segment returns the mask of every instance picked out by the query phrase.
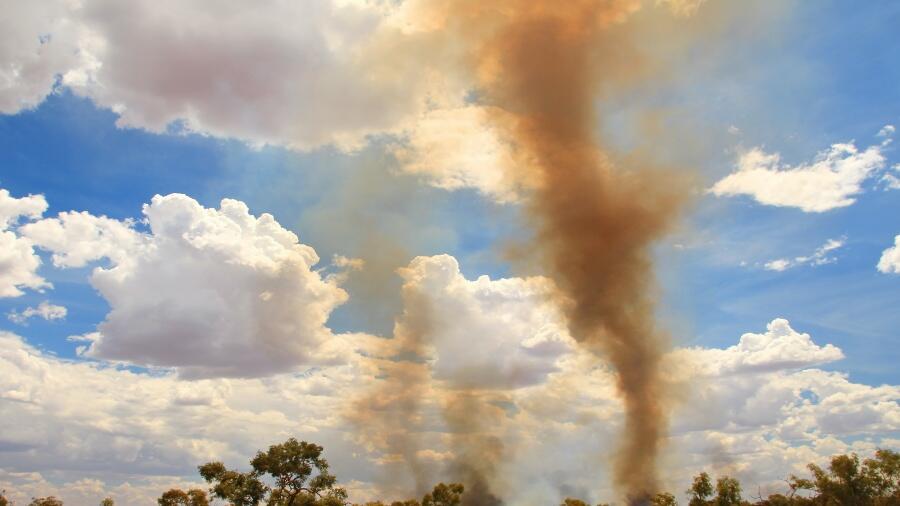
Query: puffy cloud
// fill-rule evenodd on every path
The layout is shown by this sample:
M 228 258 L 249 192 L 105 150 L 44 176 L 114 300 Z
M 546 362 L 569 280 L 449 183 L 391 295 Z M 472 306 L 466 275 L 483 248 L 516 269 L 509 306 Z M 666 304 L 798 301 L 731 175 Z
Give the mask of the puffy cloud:
M 7 189 L 0 189 L 0 230 L 6 230 L 16 223 L 21 217 L 32 219 L 40 218 L 46 210 L 48 206 L 45 198 L 41 195 L 31 195 L 20 198 L 13 198 Z
M 19 324 L 25 324 L 27 320 L 33 317 L 39 317 L 45 320 L 56 320 L 65 318 L 67 314 L 67 307 L 51 304 L 47 301 L 42 301 L 37 308 L 32 307 L 28 307 L 24 310 L 20 312 L 11 311 L 7 316 L 9 320 Z
M 694 360 L 698 359 L 705 365 L 703 371 L 707 374 L 720 375 L 726 373 L 741 373 L 801 368 L 836 361 L 845 357 L 839 348 L 829 344 L 821 347 L 813 343 L 809 334 L 796 332 L 787 320 L 779 318 L 770 322 L 765 333 L 761 334 L 747 333 L 742 335 L 738 344 L 723 350 L 713 349 L 691 349 Z
M 247 376 L 270 375 L 307 365 L 342 360 L 344 342 L 324 326 L 332 310 L 348 297 L 343 290 L 311 269 L 320 260 L 312 248 L 300 243 L 296 235 L 280 226 L 271 215 L 252 216 L 244 203 L 226 198 L 219 209 L 207 209 L 185 195 L 156 196 L 143 210 L 149 231 L 136 231 L 134 222 L 121 222 L 84 213 L 62 213 L 57 217 L 22 226 L 22 233 L 37 245 L 52 252 L 55 266 L 74 267 L 105 257 L 110 265 L 95 267 L 90 281 L 112 308 L 85 351 L 86 356 L 150 366 L 175 367 L 186 376 Z
M 42 263 L 40 257 L 34 252 L 31 241 L 20 236 L 16 230 L 10 230 L 23 217 L 30 219 L 39 218 L 47 208 L 46 200 L 40 195 L 31 195 L 20 198 L 12 197 L 7 189 L 0 189 L 0 297 L 16 297 L 23 294 L 21 287 L 39 290 L 52 286 L 36 272 Z
M 58 217 L 45 219 L 24 225 L 20 229 L 20 233 L 42 249 L 52 251 L 52 261 L 55 267 L 82 267 L 91 262 L 107 258 L 116 266 L 128 264 L 133 255 L 140 250 L 145 238 L 138 232 L 133 229 L 134 224 L 131 220 L 123 222 L 103 216 L 95 216 L 85 211 L 79 212 L 60 212 Z
M 894 245 L 884 250 L 877 265 L 877 269 L 881 272 L 886 273 L 900 273 L 900 235 L 895 236 Z
M 62 1 L 14 4 L 0 27 L 4 42 L 0 55 L 0 112 L 12 113 L 40 102 L 57 82 L 119 114 L 119 125 L 163 132 L 175 123 L 185 130 L 256 143 L 272 143 L 301 149 L 332 143 L 349 148 L 359 146 L 370 134 L 397 130 L 440 97 L 434 82 L 440 74 L 428 71 L 414 45 L 404 45 L 408 57 L 400 62 L 397 43 L 404 37 L 396 25 L 388 22 L 392 8 L 388 3 L 333 0 L 268 3 L 264 8 L 236 1 L 195 3 L 140 1 L 125 6 L 113 0 Z
M 717 196 L 749 195 L 761 204 L 798 208 L 806 212 L 822 212 L 851 205 L 855 202 L 855 196 L 863 191 L 862 184 L 885 166 L 885 158 L 882 152 L 883 145 L 873 145 L 861 152 L 853 143 L 833 144 L 828 150 L 822 152 L 811 162 L 793 166 L 782 164 L 779 154 L 766 152 L 760 148 L 754 148 L 742 154 L 737 163 L 737 170 L 714 184 L 708 191 Z
M 543 382 L 550 373 L 557 370 L 556 359 L 570 350 L 572 341 L 568 334 L 565 321 L 557 307 L 549 298 L 555 287 L 549 279 L 539 277 L 492 280 L 484 275 L 473 281 L 465 279 L 460 272 L 456 259 L 448 255 L 430 257 L 417 257 L 400 273 L 405 282 L 404 289 L 413 291 L 423 297 L 427 304 L 406 309 L 408 319 L 427 319 L 429 323 L 428 343 L 434 351 L 433 375 L 437 379 L 446 381 L 452 386 L 495 388 L 519 387 Z M 428 313 L 421 315 L 409 311 L 423 311 Z
M 69 15 L 68 1 L 63 0 L 49 0 L 45 2 L 22 2 L 5 6 L 5 15 L 0 20 L 0 32 L 2 39 L 0 46 L 0 113 L 11 114 L 37 105 L 50 93 L 60 74 L 81 65 L 81 59 L 77 49 L 78 25 Z
M 499 202 L 517 201 L 523 181 L 517 181 L 515 175 L 522 172 L 516 168 L 523 162 L 510 142 L 495 127 L 498 116 L 505 116 L 502 111 L 472 105 L 460 108 L 429 111 L 407 132 L 403 143 L 394 147 L 394 154 L 405 171 L 423 176 L 433 186 L 450 190 L 473 188 Z
M 838 239 L 830 239 L 824 244 L 818 248 L 810 255 L 791 258 L 782 258 L 769 261 L 764 264 L 764 269 L 781 272 L 794 267 L 806 265 L 818 266 L 836 262 L 836 258 L 828 256 L 830 252 L 840 248 L 844 246 L 845 242 L 844 238 Z

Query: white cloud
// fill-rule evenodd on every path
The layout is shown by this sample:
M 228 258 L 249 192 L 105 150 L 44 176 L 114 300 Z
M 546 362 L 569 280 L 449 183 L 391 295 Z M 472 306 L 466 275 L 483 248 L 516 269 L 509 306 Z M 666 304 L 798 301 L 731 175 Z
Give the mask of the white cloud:
M 887 124 L 878 132 L 877 137 L 884 137 L 888 138 L 892 137 L 896 130 L 894 126 L 890 124 Z
M 144 246 L 145 237 L 133 229 L 134 224 L 131 220 L 123 222 L 103 216 L 97 217 L 85 211 L 79 212 L 60 212 L 57 218 L 50 218 L 27 224 L 20 228 L 20 233 L 41 248 L 53 252 L 52 259 L 53 265 L 57 267 L 82 267 L 91 262 L 107 258 L 116 266 L 128 264 L 133 256 Z
M 76 42 L 79 28 L 68 15 L 68 2 L 61 0 L 49 0 L 42 2 L 20 2 L 4 6 L 5 15 L 0 18 L 0 32 L 2 39 L 0 46 L 0 113 L 10 114 L 38 105 L 51 90 L 59 74 L 80 64 Z
M 9 427 L 0 437 L 0 485 L 27 495 L 56 493 L 73 506 L 93 506 L 107 494 L 127 504 L 149 504 L 166 488 L 196 479 L 195 464 L 218 457 L 233 465 L 244 465 L 255 450 L 290 436 L 320 442 L 341 481 L 354 485 L 353 501 L 371 496 L 375 479 L 391 462 L 377 448 L 354 445 L 355 426 L 341 418 L 349 400 L 365 393 L 376 370 L 367 358 L 355 355 L 345 365 L 321 367 L 303 374 L 283 374 L 263 379 L 213 379 L 185 381 L 172 374 L 141 374 L 97 364 L 62 360 L 35 349 L 12 334 L 0 333 L 0 415 Z M 429 387 L 426 403 L 445 394 L 461 371 L 439 361 L 450 357 L 472 368 L 491 407 L 484 431 L 497 438 L 513 458 L 502 460 L 494 486 L 510 504 L 557 501 L 568 490 L 595 501 L 611 499 L 603 457 L 614 449 L 623 415 L 613 372 L 589 353 L 569 345 L 528 348 L 540 325 L 558 325 L 558 314 L 546 306 L 546 279 L 465 280 L 451 257 L 428 257 L 415 260 L 404 273 L 407 284 L 427 295 L 440 323 L 460 323 L 468 332 L 449 330 L 436 338 L 430 368 L 439 381 Z M 851 382 L 846 375 L 814 368 L 843 357 L 837 347 L 815 344 L 809 335 L 795 331 L 786 320 L 775 319 L 764 334 L 745 334 L 734 347 L 678 349 L 668 356 L 666 370 L 680 397 L 662 471 L 670 489 L 677 493 L 699 469 L 733 473 L 746 481 L 773 488 L 789 472 L 804 473 L 803 464 L 843 451 L 871 452 L 876 445 L 897 444 L 890 436 L 900 429 L 899 388 L 892 386 L 873 387 Z M 421 455 L 439 456 L 435 465 L 454 457 L 453 449 L 438 411 L 424 412 Z M 517 362 L 536 379 L 509 390 L 509 373 Z M 567 343 L 569 338 L 555 330 L 553 339 L 535 338 L 535 343 Z M 536 360 L 544 360 L 543 369 L 520 354 L 523 347 Z M 497 372 L 487 371 L 484 355 L 493 358 Z M 464 345 L 479 351 L 465 355 Z
M 26 496 L 60 494 L 70 506 L 95 506 L 105 495 L 111 495 L 121 504 L 152 504 L 165 489 L 192 481 L 197 485 L 196 464 L 219 458 L 234 466 L 245 466 L 255 450 L 295 435 L 326 445 L 328 459 L 344 471 L 359 474 L 365 470 L 352 468 L 352 458 L 334 454 L 343 444 L 334 431 L 340 421 L 339 412 L 346 390 L 358 383 L 352 366 L 335 366 L 304 375 L 284 375 L 266 379 L 228 379 L 183 381 L 171 374 L 140 374 L 90 363 L 61 360 L 33 348 L 14 335 L 0 331 L 0 415 L 6 423 L 0 441 L 0 488 Z
M 894 164 L 891 169 L 893 173 L 887 173 L 883 175 L 880 181 L 884 184 L 884 189 L 889 190 L 896 190 L 900 189 L 900 178 L 895 174 L 900 174 L 900 164 Z
M 25 324 L 29 318 L 38 317 L 48 321 L 53 320 L 64 319 L 67 314 L 67 307 L 51 304 L 47 301 L 42 301 L 37 308 L 32 307 L 28 307 L 24 310 L 20 312 L 11 311 L 7 316 L 9 320 L 19 324 Z
M 815 250 L 811 255 L 805 256 L 800 256 L 792 258 L 780 258 L 764 263 L 764 269 L 781 272 L 791 268 L 806 265 L 817 266 L 824 265 L 836 262 L 836 258 L 828 255 L 829 253 L 844 246 L 845 242 L 844 238 L 838 239 L 830 239 L 824 244 Z
M 537 277 L 492 280 L 484 275 L 471 282 L 462 276 L 456 259 L 448 255 L 417 257 L 400 273 L 405 282 L 404 289 L 414 291 L 427 301 L 426 308 L 407 308 L 407 319 L 427 318 L 430 323 L 429 343 L 434 351 L 433 373 L 435 378 L 446 381 L 453 386 L 489 388 L 512 388 L 541 383 L 546 380 L 547 375 L 557 370 L 556 359 L 570 350 L 573 343 L 567 332 L 564 318 L 549 298 L 554 288 L 550 279 Z M 424 316 L 409 311 L 427 311 Z
M 0 57 L 0 112 L 12 113 L 40 102 L 60 75 L 61 84 L 119 114 L 118 125 L 162 132 L 175 122 L 192 131 L 259 144 L 268 143 L 304 148 L 334 143 L 349 149 L 363 144 L 369 134 L 394 131 L 441 99 L 440 84 L 447 76 L 428 70 L 425 55 L 388 20 L 393 7 L 386 3 L 327 0 L 270 3 L 264 7 L 233 1 L 191 3 L 143 0 L 124 5 L 114 0 L 23 2 L 10 6 L 0 29 L 4 37 Z M 464 89 L 456 88 L 454 93 L 461 99 Z M 396 58 L 399 50 L 408 58 Z
M 900 274 L 900 235 L 896 235 L 893 246 L 888 248 L 883 251 L 876 268 L 881 272 L 886 273 L 896 273 Z
M 743 195 L 752 196 L 758 203 L 774 206 L 795 207 L 807 212 L 822 212 L 852 205 L 855 201 L 854 197 L 863 192 L 863 183 L 885 167 L 885 158 L 881 151 L 883 145 L 873 145 L 860 152 L 853 143 L 833 144 L 828 150 L 822 152 L 811 162 L 793 166 L 782 164 L 779 153 L 766 153 L 762 148 L 754 148 L 741 155 L 737 163 L 737 170 L 714 184 L 708 191 L 719 197 Z
M 421 175 L 433 186 L 450 190 L 473 188 L 499 202 L 509 202 L 517 200 L 524 182 L 516 179 L 516 174 L 521 172 L 522 160 L 517 159 L 517 152 L 508 140 L 495 127 L 499 117 L 510 116 L 500 110 L 471 105 L 455 109 L 434 110 L 427 113 L 406 133 L 405 142 L 394 147 L 394 154 L 406 172 Z
M 751 372 L 788 370 L 813 366 L 840 360 L 845 357 L 839 348 L 829 344 L 821 347 L 813 343 L 809 334 L 796 332 L 787 320 L 779 318 L 774 320 L 767 325 L 767 331 L 762 334 L 747 333 L 742 335 L 737 345 L 724 349 L 689 349 L 694 358 L 702 362 L 704 374 L 718 375 Z
M 296 235 L 280 226 L 271 215 L 252 216 L 244 203 L 226 198 L 219 209 L 207 209 L 185 195 L 156 196 L 143 210 L 150 231 L 139 232 L 129 223 L 83 213 L 67 213 L 23 226 L 20 231 L 38 246 L 52 252 L 55 266 L 76 267 L 105 257 L 110 265 L 95 267 L 90 281 L 112 308 L 85 352 L 86 356 L 152 366 L 175 367 L 183 374 L 191 376 L 229 375 L 234 376 L 270 375 L 308 365 L 343 359 L 342 342 L 324 325 L 331 311 L 346 299 L 346 292 L 311 269 L 320 260 L 312 248 L 300 243 Z
M 13 198 L 7 189 L 0 189 L 0 230 L 6 230 L 17 223 L 20 218 L 37 219 L 41 217 L 48 207 L 46 200 L 42 195 L 30 195 L 20 198 Z
M 42 195 L 31 195 L 20 198 L 12 197 L 7 189 L 0 189 L 0 297 L 17 297 L 23 294 L 22 288 L 41 290 L 51 286 L 46 280 L 36 273 L 42 262 L 33 249 L 31 241 L 26 238 L 20 237 L 15 228 L 21 218 L 38 219 L 48 207 L 46 201 Z

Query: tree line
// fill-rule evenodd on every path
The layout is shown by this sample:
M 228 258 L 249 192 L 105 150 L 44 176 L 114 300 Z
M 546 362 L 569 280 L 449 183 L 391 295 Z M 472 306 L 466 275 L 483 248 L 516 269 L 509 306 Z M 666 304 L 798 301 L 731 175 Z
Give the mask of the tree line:
M 198 467 L 199 474 L 211 487 L 207 490 L 196 488 L 185 490 L 174 488 L 163 493 L 157 500 L 158 506 L 210 506 L 210 499 L 220 499 L 230 506 L 456 506 L 466 504 L 465 486 L 458 483 L 440 483 L 420 499 L 389 502 L 375 501 L 362 504 L 349 503 L 347 491 L 338 485 L 323 454 L 323 446 L 290 438 L 286 442 L 270 446 L 267 451 L 259 451 L 250 462 L 250 470 L 245 472 L 229 469 L 221 462 L 209 462 Z M 737 479 L 727 476 L 716 477 L 715 484 L 708 473 L 703 472 L 696 476 L 685 494 L 688 498 L 687 506 L 900 506 L 900 453 L 887 449 L 878 449 L 872 458 L 861 460 L 855 453 L 833 456 L 825 469 L 813 463 L 807 466 L 811 475 L 806 478 L 791 475 L 785 481 L 784 493 L 775 493 L 767 496 L 748 494 Z M 679 504 L 674 495 L 668 492 L 661 492 L 640 502 L 650 506 L 675 506 Z M 32 499 L 28 506 L 64 506 L 60 499 L 51 496 Z M 560 506 L 591 506 L 580 499 L 566 498 Z M 3 490 L 0 494 L 0 506 L 14 506 Z M 115 506 L 113 498 L 105 498 L 99 506 Z

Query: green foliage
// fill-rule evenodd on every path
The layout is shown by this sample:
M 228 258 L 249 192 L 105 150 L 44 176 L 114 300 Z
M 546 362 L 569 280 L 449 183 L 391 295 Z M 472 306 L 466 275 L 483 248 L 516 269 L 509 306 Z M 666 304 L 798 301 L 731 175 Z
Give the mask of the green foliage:
M 42 498 L 33 498 L 29 506 L 63 506 L 63 501 L 59 500 L 54 496 L 49 496 Z
M 867 459 L 860 465 L 859 457 L 855 454 L 834 456 L 831 460 L 826 470 L 812 463 L 808 467 L 814 479 L 802 482 L 803 488 L 815 490 L 817 504 L 834 505 L 875 506 L 900 505 L 900 454 L 892 450 L 878 449 L 873 459 Z
M 664 493 L 659 493 L 652 497 L 650 503 L 653 506 L 677 506 L 676 498 L 672 494 L 663 492 Z
M 257 475 L 268 475 L 275 479 L 275 487 L 272 488 L 268 504 L 289 506 L 302 505 L 341 506 L 347 497 L 346 491 L 342 488 L 336 487 L 336 477 L 328 472 L 328 462 L 322 457 L 323 447 L 291 438 L 284 443 L 272 446 L 265 452 L 258 452 L 250 464 Z M 317 475 L 311 476 L 315 469 Z
M 424 496 L 422 502 L 422 506 L 458 506 L 461 502 L 461 497 L 464 492 L 464 488 L 463 484 L 453 483 L 448 484 L 440 483 L 434 487 L 432 492 Z
M 738 480 L 725 476 L 717 479 L 716 490 L 717 494 L 714 502 L 715 506 L 741 506 L 741 486 Z
M 221 462 L 206 463 L 198 468 L 202 477 L 213 486 L 211 490 L 214 496 L 227 501 L 233 506 L 256 506 L 264 500 L 268 506 L 343 506 L 348 495 L 344 489 L 336 486 L 336 477 L 328 472 L 328 462 L 322 457 L 323 447 L 291 438 L 284 443 L 270 446 L 267 451 L 258 453 L 251 461 L 252 470 L 245 473 L 227 469 Z M 267 476 L 275 484 L 269 487 L 264 480 Z
M 710 475 L 704 472 L 694 477 L 691 486 L 686 492 L 690 506 L 900 506 L 900 453 L 887 449 L 878 449 L 872 458 L 861 461 L 856 454 L 834 456 L 826 468 L 810 463 L 811 479 L 791 475 L 787 480 L 787 494 L 776 493 L 752 503 L 741 499 L 742 487 L 737 479 L 726 476 L 718 476 L 714 487 Z M 347 492 L 337 485 L 336 477 L 331 474 L 321 446 L 291 438 L 256 454 L 251 461 L 251 470 L 246 472 L 227 469 L 223 462 L 211 462 L 198 467 L 200 474 L 211 486 L 212 495 L 232 506 L 347 506 Z M 460 506 L 465 489 L 460 483 L 440 483 L 421 500 L 393 501 L 389 506 Z M 206 491 L 170 489 L 157 500 L 158 506 L 211 506 Z M 649 499 L 649 506 L 678 506 L 676 499 L 671 493 L 661 492 Z M 63 506 L 63 502 L 52 496 L 32 499 L 28 506 Z M 590 506 L 585 501 L 567 497 L 560 506 Z M 0 493 L 0 506 L 12 506 L 3 489 Z M 386 506 L 385 502 L 375 501 L 356 506 Z M 105 498 L 99 506 L 115 506 L 112 498 Z
M 211 491 L 214 496 L 229 502 L 231 506 L 257 506 L 264 498 L 269 489 L 253 472 L 245 473 L 226 469 L 222 462 L 211 462 L 198 467 L 200 474 L 207 482 L 213 484 Z
M 170 489 L 161 496 L 157 501 L 159 506 L 209 506 L 209 502 L 205 491 L 198 489 L 190 489 L 186 492 L 180 489 Z
M 694 477 L 692 485 L 686 492 L 689 497 L 689 506 L 703 506 L 707 504 L 707 499 L 712 496 L 713 490 L 710 478 L 706 472 L 702 472 L 699 476 Z

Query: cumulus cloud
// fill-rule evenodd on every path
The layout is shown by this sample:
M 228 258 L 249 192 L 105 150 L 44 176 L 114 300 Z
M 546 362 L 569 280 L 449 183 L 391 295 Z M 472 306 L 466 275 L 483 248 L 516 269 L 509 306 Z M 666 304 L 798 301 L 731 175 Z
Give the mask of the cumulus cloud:
M 883 273 L 900 273 L 900 235 L 895 236 L 894 245 L 884 250 L 877 265 L 878 270 Z
M 342 342 L 324 325 L 334 307 L 346 301 L 347 293 L 312 269 L 320 261 L 313 248 L 300 243 L 296 235 L 280 226 L 271 215 L 252 216 L 244 202 L 224 199 L 219 209 L 205 208 L 185 195 L 156 196 L 142 209 L 149 231 L 138 231 L 132 221 L 123 222 L 84 213 L 66 213 L 22 226 L 21 233 L 39 247 L 52 252 L 54 265 L 61 267 L 77 267 L 102 258 L 109 264 L 96 266 L 90 281 L 112 308 L 84 352 L 86 356 L 150 366 L 175 367 L 186 376 L 247 376 L 268 375 L 310 365 L 343 359 Z
M 461 274 L 456 259 L 448 255 L 417 257 L 400 273 L 405 282 L 404 289 L 414 291 L 427 301 L 427 316 L 409 313 L 423 308 L 407 308 L 407 319 L 428 318 L 431 330 L 428 337 L 434 353 L 433 375 L 437 379 L 446 381 L 453 386 L 492 388 L 510 388 L 540 383 L 557 368 L 556 359 L 571 349 L 572 341 L 568 334 L 565 321 L 557 307 L 548 301 L 554 285 L 549 279 L 540 277 L 491 280 L 487 275 L 470 282 Z
M 694 361 L 699 360 L 703 365 L 704 374 L 721 375 L 727 373 L 741 373 L 803 368 L 835 361 L 844 358 L 842 351 L 831 344 L 820 347 L 813 342 L 809 334 L 794 331 L 787 319 L 778 318 L 768 323 L 766 332 L 761 334 L 747 333 L 742 335 L 738 344 L 722 350 L 712 349 L 693 349 Z
M 743 153 L 737 161 L 737 170 L 714 184 L 708 191 L 718 197 L 746 195 L 765 205 L 799 208 L 805 212 L 823 212 L 852 205 L 856 196 L 863 192 L 863 183 L 885 167 L 885 158 L 882 152 L 883 145 L 873 145 L 861 151 L 852 143 L 833 144 L 829 149 L 819 153 L 813 161 L 792 166 L 782 163 L 779 153 L 769 153 L 758 147 Z
M 69 17 L 67 4 L 72 3 L 62 0 L 49 0 L 45 2 L 21 2 L 5 6 L 5 14 L 0 20 L 0 32 L 2 39 L 0 46 L 0 113 L 10 114 L 36 106 L 50 93 L 60 74 L 81 65 L 77 48 L 78 24 Z
M 503 117 L 502 111 L 471 105 L 466 107 L 430 111 L 421 118 L 405 134 L 404 143 L 396 145 L 393 151 L 404 171 L 422 176 L 433 186 L 450 190 L 469 188 L 475 189 L 499 202 L 509 202 L 516 201 L 525 182 L 516 180 L 515 174 L 523 172 L 516 167 L 523 163 L 514 147 L 495 127 L 498 116 Z
M 38 219 L 47 208 L 47 202 L 42 195 L 31 195 L 20 198 L 12 197 L 7 189 L 0 189 L 0 297 L 17 297 L 23 294 L 22 288 L 40 290 L 51 286 L 45 279 L 37 274 L 41 261 L 40 257 L 34 252 L 31 241 L 20 236 L 15 228 L 21 218 Z
M 303 149 L 333 143 L 348 148 L 358 147 L 370 134 L 397 130 L 440 98 L 434 82 L 440 74 L 428 71 L 412 49 L 406 62 L 395 61 L 398 49 L 393 40 L 404 35 L 388 20 L 392 7 L 388 3 L 333 0 L 270 3 L 264 8 L 235 1 L 198 3 L 139 1 L 125 6 L 113 0 L 58 1 L 11 4 L 0 28 L 4 40 L 0 52 L 0 112 L 11 113 L 38 104 L 58 83 L 119 114 L 118 125 L 163 132 L 175 124 L 182 129 L 259 144 L 270 143 Z
M 61 212 L 56 218 L 45 219 L 24 225 L 20 230 L 21 234 L 41 248 L 52 252 L 51 260 L 55 267 L 82 267 L 91 262 L 106 258 L 115 266 L 127 264 L 135 253 L 139 252 L 146 237 L 133 229 L 134 221 L 121 221 L 102 216 L 95 216 L 85 211 L 79 212 Z
M 7 316 L 10 321 L 19 324 L 25 324 L 31 318 L 38 317 L 49 321 L 63 319 L 67 316 L 67 307 L 52 304 L 47 301 L 42 301 L 36 308 L 32 307 L 28 307 L 24 310 L 20 312 L 12 311 Z
M 805 265 L 818 266 L 833 263 L 837 261 L 836 257 L 829 256 L 829 253 L 844 246 L 845 242 L 844 238 L 838 239 L 830 239 L 824 244 L 818 248 L 810 255 L 791 258 L 782 258 L 769 261 L 764 264 L 764 268 L 768 270 L 781 272 L 791 268 Z

